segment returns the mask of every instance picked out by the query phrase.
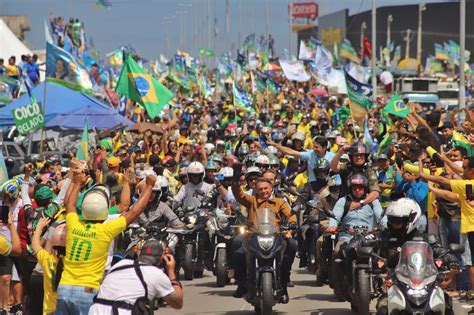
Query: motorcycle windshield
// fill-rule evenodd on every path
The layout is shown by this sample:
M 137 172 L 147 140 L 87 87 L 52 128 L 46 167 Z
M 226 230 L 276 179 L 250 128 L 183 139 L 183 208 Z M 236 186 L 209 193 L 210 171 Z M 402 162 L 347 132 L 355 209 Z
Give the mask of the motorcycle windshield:
M 404 244 L 401 249 L 399 261 L 395 270 L 397 277 L 399 280 L 413 289 L 421 289 L 425 287 L 436 280 L 438 271 L 434 263 L 432 249 L 427 242 L 415 242 L 411 241 Z
M 272 235 L 278 232 L 278 227 L 277 223 L 276 214 L 274 210 L 267 208 L 262 209 L 258 209 L 256 213 L 256 222 L 253 228 L 255 233 L 262 235 Z

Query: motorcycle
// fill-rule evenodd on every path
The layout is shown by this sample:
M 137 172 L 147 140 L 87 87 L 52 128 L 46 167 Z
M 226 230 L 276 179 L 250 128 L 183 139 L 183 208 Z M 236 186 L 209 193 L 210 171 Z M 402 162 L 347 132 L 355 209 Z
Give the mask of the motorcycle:
M 264 315 L 271 314 L 273 306 L 279 301 L 283 293 L 281 283 L 281 265 L 284 252 L 286 248 L 286 243 L 282 237 L 282 233 L 288 233 L 288 227 L 278 227 L 276 224 L 277 221 L 273 210 L 266 208 L 258 211 L 260 212 L 256 215 L 257 221 L 252 228 L 250 236 L 244 241 L 244 249 L 246 253 L 247 269 L 247 285 L 248 289 L 245 298 L 248 302 L 254 306 L 256 312 Z
M 247 233 L 247 226 L 244 224 L 245 220 L 238 210 L 236 211 L 236 215 L 227 215 L 223 209 L 216 208 L 214 214 L 207 222 L 207 229 L 210 235 L 212 252 L 211 253 L 212 261 L 208 268 L 216 277 L 216 283 L 217 287 L 223 287 L 228 284 L 231 278 L 227 266 L 227 258 L 231 256 L 232 240 L 236 235 Z
M 421 241 L 408 241 L 401 248 L 399 261 L 393 273 L 388 276 L 385 282 L 388 288 L 387 292 L 388 306 L 386 312 L 379 312 L 376 314 L 415 314 L 419 315 L 430 314 L 450 315 L 454 314 L 451 298 L 438 284 L 446 278 L 446 274 L 450 272 L 443 259 L 443 255 L 434 260 L 432 248 L 428 243 Z M 449 247 L 449 253 L 454 254 L 459 254 L 463 252 L 464 248 L 457 244 L 451 244 Z
M 175 211 L 182 222 L 186 224 L 186 228 L 168 228 L 167 232 L 176 235 L 178 239 L 176 247 L 176 254 L 178 270 L 182 267 L 185 280 L 192 280 L 196 277 L 202 277 L 204 270 L 204 261 L 207 256 L 206 249 L 209 245 L 208 235 L 206 229 L 206 224 L 216 203 L 217 197 L 217 193 L 215 190 L 204 197 L 199 206 L 195 207 L 175 208 Z M 202 192 L 196 191 L 196 195 L 206 195 Z

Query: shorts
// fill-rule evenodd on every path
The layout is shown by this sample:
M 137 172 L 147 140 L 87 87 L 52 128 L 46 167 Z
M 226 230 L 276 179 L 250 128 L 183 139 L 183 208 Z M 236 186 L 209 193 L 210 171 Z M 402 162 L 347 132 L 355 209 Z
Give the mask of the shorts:
M 7 256 L 0 256 L 0 276 L 9 275 L 11 276 L 12 275 L 13 267 L 13 261 L 11 257 Z

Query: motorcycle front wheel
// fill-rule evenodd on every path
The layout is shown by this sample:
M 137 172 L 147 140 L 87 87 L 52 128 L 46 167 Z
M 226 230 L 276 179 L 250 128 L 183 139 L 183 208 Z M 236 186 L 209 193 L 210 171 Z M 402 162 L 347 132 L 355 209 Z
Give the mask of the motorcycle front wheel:
M 274 301 L 273 292 L 273 283 L 272 274 L 266 272 L 262 274 L 261 281 L 261 305 L 260 309 L 262 315 L 268 315 L 272 314 L 272 309 Z
M 184 259 L 182 265 L 182 267 L 184 271 L 184 276 L 185 280 L 193 280 L 194 278 L 194 268 L 193 257 L 194 245 L 192 244 L 187 244 L 185 245 L 184 254 Z
M 226 249 L 224 248 L 220 248 L 217 253 L 216 266 L 216 281 L 217 287 L 223 287 L 225 286 L 227 282 L 226 261 Z

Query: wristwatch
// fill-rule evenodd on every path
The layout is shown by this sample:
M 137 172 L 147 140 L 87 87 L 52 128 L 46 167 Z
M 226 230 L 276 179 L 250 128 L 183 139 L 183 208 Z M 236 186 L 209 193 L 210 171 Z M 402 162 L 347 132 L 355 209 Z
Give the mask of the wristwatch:
M 366 204 L 365 203 L 365 200 L 361 200 L 360 203 L 362 205 Z

